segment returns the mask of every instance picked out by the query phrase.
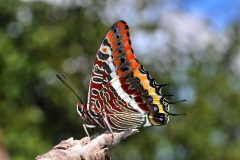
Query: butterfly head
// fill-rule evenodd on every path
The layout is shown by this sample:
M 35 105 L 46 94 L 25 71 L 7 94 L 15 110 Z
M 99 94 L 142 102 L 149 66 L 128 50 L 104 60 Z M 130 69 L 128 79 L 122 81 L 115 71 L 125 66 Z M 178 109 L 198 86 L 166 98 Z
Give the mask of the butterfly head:
M 80 117 L 84 117 L 85 112 L 86 108 L 85 110 L 86 106 L 86 105 L 78 102 L 77 105 L 77 113 L 78 113 Z

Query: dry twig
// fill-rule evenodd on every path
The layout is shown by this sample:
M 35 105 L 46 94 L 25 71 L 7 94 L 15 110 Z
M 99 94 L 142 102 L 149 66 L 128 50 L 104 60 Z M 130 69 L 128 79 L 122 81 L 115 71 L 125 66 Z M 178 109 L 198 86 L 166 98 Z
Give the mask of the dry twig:
M 42 155 L 37 157 L 36 160 L 101 160 L 110 159 L 110 157 L 108 153 L 109 149 L 118 144 L 121 140 L 126 138 L 138 132 L 138 130 L 136 129 L 131 129 L 133 130 L 119 132 L 115 132 L 113 133 L 114 137 L 112 137 L 112 133 L 106 132 L 102 134 L 96 134 L 90 137 L 85 137 L 80 140 L 75 140 L 72 138 L 70 138 L 61 142 L 46 153 Z

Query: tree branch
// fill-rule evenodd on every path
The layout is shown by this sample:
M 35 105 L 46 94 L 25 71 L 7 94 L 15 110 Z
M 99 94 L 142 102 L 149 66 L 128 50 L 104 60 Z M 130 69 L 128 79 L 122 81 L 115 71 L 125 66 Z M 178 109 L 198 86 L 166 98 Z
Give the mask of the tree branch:
M 80 140 L 75 140 L 72 138 L 70 138 L 61 142 L 46 153 L 42 155 L 37 157 L 36 160 L 99 160 L 110 159 L 110 157 L 108 153 L 109 149 L 118 144 L 121 140 L 126 138 L 138 132 L 137 128 L 131 130 L 119 132 L 114 132 L 112 138 L 112 134 L 108 131 L 101 134 L 96 134 L 90 137 L 85 137 Z

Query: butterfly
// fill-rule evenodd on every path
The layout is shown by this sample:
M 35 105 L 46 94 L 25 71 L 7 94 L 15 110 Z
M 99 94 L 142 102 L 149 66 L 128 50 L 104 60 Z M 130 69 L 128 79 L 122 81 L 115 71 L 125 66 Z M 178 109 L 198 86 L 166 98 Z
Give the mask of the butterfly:
M 121 131 L 151 126 L 159 126 L 167 124 L 170 116 L 183 115 L 181 114 L 169 113 L 169 105 L 182 101 L 170 102 L 167 98 L 173 95 L 167 95 L 162 93 L 162 88 L 168 84 L 158 84 L 155 80 L 139 61 L 137 59 L 132 48 L 128 24 L 122 20 L 115 22 L 109 30 L 103 40 L 97 53 L 96 58 L 93 64 L 89 87 L 87 104 L 83 103 L 82 99 L 78 96 L 79 101 L 77 104 L 77 111 L 80 117 L 91 123 L 91 125 L 83 125 L 84 129 L 88 136 L 89 136 L 87 128 L 91 128 L 100 127 L 109 129 L 113 134 L 113 130 Z

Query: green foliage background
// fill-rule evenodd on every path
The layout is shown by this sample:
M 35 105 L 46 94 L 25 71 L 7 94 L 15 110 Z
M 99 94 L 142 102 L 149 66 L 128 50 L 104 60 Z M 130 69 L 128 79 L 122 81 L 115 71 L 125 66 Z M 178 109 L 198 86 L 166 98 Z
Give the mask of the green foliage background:
M 78 117 L 75 110 L 76 98 L 55 78 L 55 73 L 63 72 L 63 65 L 67 59 L 71 60 L 78 59 L 82 61 L 81 70 L 68 74 L 72 82 L 84 99 L 87 99 L 88 78 L 91 71 L 91 65 L 99 45 L 109 26 L 102 23 L 98 14 L 90 8 L 77 7 L 63 8 L 54 6 L 41 2 L 35 2 L 27 3 L 19 1 L 9 0 L 8 2 L 0 1 L 0 120 L 0 144 L 4 145 L 12 160 L 32 159 L 38 155 L 45 152 L 61 140 L 71 137 L 78 138 L 85 136 L 82 126 L 82 122 Z M 190 54 L 184 55 L 191 61 L 191 65 L 186 72 L 188 80 L 184 82 L 177 82 L 173 80 L 172 75 L 176 69 L 178 56 L 177 51 L 173 52 L 168 58 L 172 62 L 168 70 L 162 70 L 150 65 L 145 65 L 159 81 L 170 82 L 170 93 L 176 93 L 180 87 L 191 85 L 195 91 L 195 103 L 180 103 L 174 110 L 178 112 L 185 112 L 188 116 L 172 118 L 167 126 L 161 127 L 153 127 L 142 129 L 140 133 L 128 139 L 112 150 L 113 159 L 207 159 L 240 159 L 240 129 L 239 124 L 240 120 L 239 75 L 231 71 L 231 64 L 239 47 L 239 24 L 235 23 L 229 30 L 230 35 L 230 45 L 222 59 L 216 60 L 213 55 L 218 53 L 209 47 L 207 55 L 199 60 L 194 59 Z M 27 20 L 20 21 L 16 15 L 30 11 L 32 18 L 31 24 Z M 101 7 L 96 3 L 92 8 Z M 144 63 L 144 59 L 138 58 Z M 158 63 L 153 60 L 152 63 Z

